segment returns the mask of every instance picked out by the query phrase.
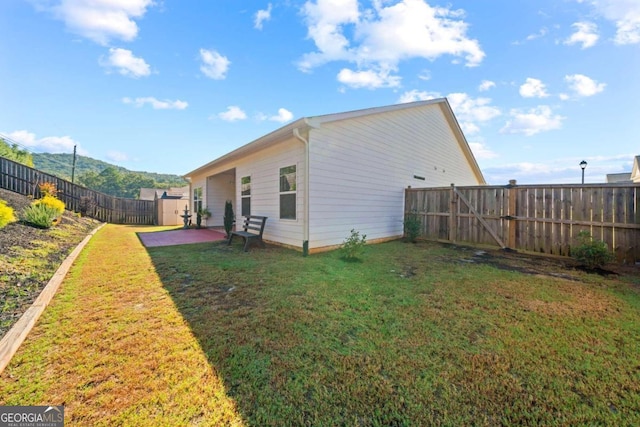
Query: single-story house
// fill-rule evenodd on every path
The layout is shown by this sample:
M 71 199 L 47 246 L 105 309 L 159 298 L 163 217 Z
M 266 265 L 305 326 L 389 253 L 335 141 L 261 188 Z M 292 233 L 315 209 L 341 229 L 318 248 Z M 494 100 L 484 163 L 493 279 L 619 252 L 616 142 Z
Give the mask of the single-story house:
M 636 156 L 635 155 L 633 166 L 632 165 L 631 180 L 635 183 L 640 183 L 640 155 Z
M 225 201 L 232 200 L 237 225 L 242 223 L 242 217 L 250 214 L 268 216 L 263 236 L 265 240 L 300 249 L 311 253 L 334 248 L 342 244 L 354 229 L 367 236 L 367 241 L 371 243 L 399 238 L 403 235 L 404 191 L 407 187 L 430 187 L 455 185 L 481 185 L 486 183 L 456 118 L 446 98 L 436 99 L 298 119 L 184 175 L 190 183 L 191 206 L 194 211 L 203 205 L 213 214 L 207 226 L 222 226 Z
M 634 157 L 634 160 L 631 172 L 620 173 L 608 174 L 606 176 L 606 183 L 640 183 L 640 155 Z
M 631 173 L 629 172 L 625 172 L 627 173 L 618 173 L 606 174 L 606 183 L 609 184 L 630 183 L 632 182 L 631 177 Z

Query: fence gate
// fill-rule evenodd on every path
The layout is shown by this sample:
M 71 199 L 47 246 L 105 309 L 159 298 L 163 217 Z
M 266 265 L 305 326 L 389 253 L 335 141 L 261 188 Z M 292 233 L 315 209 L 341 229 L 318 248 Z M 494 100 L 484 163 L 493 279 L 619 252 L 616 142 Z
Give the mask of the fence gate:
M 534 185 L 517 186 L 513 180 L 508 186 L 485 186 L 407 189 L 405 193 L 405 214 L 416 214 L 422 223 L 421 236 L 430 239 L 490 245 L 511 249 L 567 256 L 571 254 L 571 246 L 577 243 L 576 238 L 581 231 L 586 230 L 596 239 L 604 241 L 613 250 L 618 261 L 624 263 L 635 263 L 640 261 L 640 184 Z

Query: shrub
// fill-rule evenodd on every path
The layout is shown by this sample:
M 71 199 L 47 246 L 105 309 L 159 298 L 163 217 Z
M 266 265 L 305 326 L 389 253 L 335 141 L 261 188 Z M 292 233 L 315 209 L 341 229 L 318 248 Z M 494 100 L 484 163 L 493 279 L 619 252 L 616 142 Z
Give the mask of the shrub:
M 346 238 L 341 247 L 341 251 L 345 260 L 350 261 L 354 261 L 358 259 L 363 252 L 366 244 L 366 235 L 360 235 L 360 233 L 352 228 L 350 236 Z
M 94 215 L 95 208 L 97 207 L 97 202 L 93 199 L 90 197 L 86 196 L 82 196 L 80 197 L 79 206 L 79 210 L 82 215 Z
M 417 215 L 413 213 L 407 214 L 404 223 L 404 237 L 407 242 L 415 243 L 420 234 L 421 223 Z
M 53 196 L 47 195 L 33 202 L 33 204 L 40 205 L 45 205 L 50 207 L 58 213 L 56 217 L 60 216 L 64 213 L 65 209 L 65 203 Z
M 50 205 L 35 202 L 23 210 L 22 217 L 21 216 L 22 221 L 38 228 L 50 228 L 53 224 L 55 219 L 59 217 L 58 210 Z
M 230 236 L 233 226 L 235 219 L 232 203 L 229 199 L 225 203 L 225 208 L 223 220 L 224 226 L 225 231 L 227 236 Z
M 17 220 L 15 216 L 13 208 L 7 205 L 5 201 L 0 199 L 0 230 L 6 226 L 10 223 L 14 222 Z
M 606 243 L 599 240 L 594 240 L 588 231 L 581 231 L 578 235 L 577 240 L 579 241 L 579 245 L 571 249 L 571 255 L 582 265 L 590 269 L 599 268 L 608 263 L 614 260 L 614 255 L 610 252 Z
M 57 189 L 55 184 L 48 182 L 44 182 L 40 184 L 39 185 L 40 192 L 43 197 L 49 196 L 56 197 L 57 195 Z

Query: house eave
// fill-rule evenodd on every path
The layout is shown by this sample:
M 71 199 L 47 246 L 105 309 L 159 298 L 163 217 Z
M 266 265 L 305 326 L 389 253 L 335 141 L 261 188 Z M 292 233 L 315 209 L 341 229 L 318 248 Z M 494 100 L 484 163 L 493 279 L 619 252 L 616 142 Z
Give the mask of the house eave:
M 438 98 L 430 100 L 403 103 L 324 115 L 305 117 L 297 120 L 234 150 L 182 176 L 189 181 L 192 176 L 200 174 L 208 169 L 216 167 L 272 146 L 290 137 L 294 137 L 294 129 L 305 132 L 312 128 L 320 128 L 322 124 L 369 115 L 396 111 L 430 105 L 439 105 L 453 132 L 479 184 L 485 186 L 486 182 L 461 128 L 449 103 L 446 98 Z
M 267 148 L 293 136 L 293 129 L 305 130 L 312 126 L 307 118 L 301 118 L 289 124 L 277 129 L 272 132 L 242 146 L 200 167 L 189 172 L 182 176 L 186 179 L 199 174 L 206 170 L 226 163 Z

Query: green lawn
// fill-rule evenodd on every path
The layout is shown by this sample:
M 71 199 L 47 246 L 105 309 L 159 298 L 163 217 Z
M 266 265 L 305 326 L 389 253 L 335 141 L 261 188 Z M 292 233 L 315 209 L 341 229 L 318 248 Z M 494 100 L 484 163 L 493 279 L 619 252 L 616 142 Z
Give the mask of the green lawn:
M 0 404 L 64 404 L 67 425 L 311 425 L 315 426 L 516 425 L 640 425 L 640 276 L 634 275 L 602 276 L 564 267 L 562 263 L 516 255 L 502 259 L 497 252 L 480 254 L 474 249 L 423 242 L 416 244 L 394 242 L 369 246 L 361 262 L 344 262 L 337 251 L 303 258 L 300 253 L 277 247 L 242 252 L 240 242 L 228 248 L 224 242 L 144 249 L 134 233 L 144 228 L 106 225 L 84 251 L 50 307 L 0 379 Z

